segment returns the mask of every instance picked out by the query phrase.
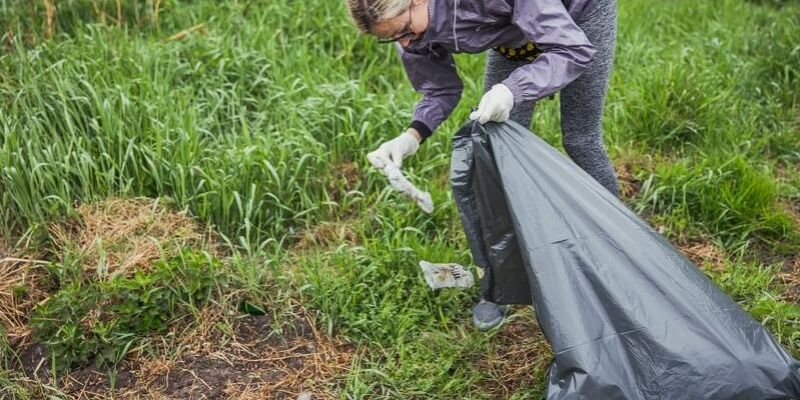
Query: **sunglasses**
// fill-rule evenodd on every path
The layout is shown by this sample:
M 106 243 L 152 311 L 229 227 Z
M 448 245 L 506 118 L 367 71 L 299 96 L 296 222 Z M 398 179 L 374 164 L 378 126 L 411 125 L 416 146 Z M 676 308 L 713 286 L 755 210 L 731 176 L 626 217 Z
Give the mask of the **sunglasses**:
M 412 22 L 411 7 L 408 7 L 408 21 L 403 29 L 403 33 L 393 38 L 383 39 L 378 39 L 378 43 L 392 43 L 407 39 L 410 41 L 416 39 L 417 35 L 413 30 Z

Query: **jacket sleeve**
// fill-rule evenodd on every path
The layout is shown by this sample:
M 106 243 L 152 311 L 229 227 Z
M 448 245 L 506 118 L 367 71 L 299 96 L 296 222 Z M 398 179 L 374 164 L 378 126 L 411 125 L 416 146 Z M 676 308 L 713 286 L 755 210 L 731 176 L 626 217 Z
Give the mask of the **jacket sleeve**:
M 463 88 L 462 83 L 457 73 L 455 63 L 449 51 L 439 46 L 418 51 L 410 51 L 397 45 L 407 76 L 415 91 L 423 95 L 422 99 L 415 106 L 411 126 L 419 131 L 424 142 L 442 122 L 448 118 L 460 100 Z
M 532 1 L 517 1 L 512 16 L 512 23 L 522 31 L 528 40 L 532 41 L 543 52 L 534 61 L 515 70 L 503 82 L 512 91 L 515 103 L 526 101 L 534 101 L 557 92 L 582 74 L 590 63 L 596 51 L 582 30 L 576 25 L 560 0 L 536 0 Z

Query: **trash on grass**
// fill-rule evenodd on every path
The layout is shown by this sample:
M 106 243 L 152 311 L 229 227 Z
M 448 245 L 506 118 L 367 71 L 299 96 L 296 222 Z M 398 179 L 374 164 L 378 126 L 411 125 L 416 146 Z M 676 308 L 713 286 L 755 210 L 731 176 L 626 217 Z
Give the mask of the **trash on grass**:
M 453 263 L 432 263 L 422 260 L 419 264 L 427 284 L 433 289 L 458 287 L 461 288 L 468 288 L 474 285 L 474 279 L 472 274 L 461 265 Z

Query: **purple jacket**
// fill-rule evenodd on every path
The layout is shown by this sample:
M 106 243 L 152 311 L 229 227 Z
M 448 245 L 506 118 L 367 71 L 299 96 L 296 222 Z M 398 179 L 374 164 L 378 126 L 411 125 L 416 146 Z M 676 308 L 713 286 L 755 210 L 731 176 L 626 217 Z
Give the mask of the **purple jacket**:
M 423 95 L 422 100 L 416 105 L 411 126 L 416 128 L 426 139 L 451 113 L 461 98 L 462 85 L 451 53 L 479 53 L 497 46 L 516 48 L 533 41 L 543 53 L 534 61 L 515 70 L 503 82 L 513 92 L 515 104 L 527 100 L 536 100 L 555 93 L 575 79 L 587 68 L 595 52 L 595 48 L 574 21 L 578 19 L 589 2 L 602 0 L 525 0 L 429 0 L 429 27 L 421 38 L 413 42 L 405 49 L 397 45 L 408 77 L 415 90 Z

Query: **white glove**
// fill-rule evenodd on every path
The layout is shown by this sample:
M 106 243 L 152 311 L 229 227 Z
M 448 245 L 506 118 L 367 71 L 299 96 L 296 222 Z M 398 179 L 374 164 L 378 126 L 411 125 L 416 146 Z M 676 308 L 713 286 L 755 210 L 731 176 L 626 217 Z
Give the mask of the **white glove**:
M 483 124 L 489 121 L 503 122 L 507 120 L 514 105 L 514 100 L 513 95 L 509 88 L 503 84 L 495 84 L 489 91 L 485 93 L 481 99 L 477 110 L 470 114 L 471 121 L 477 119 L 479 123 Z
M 395 138 L 381 144 L 379 148 L 367 154 L 367 158 L 374 167 L 382 170 L 387 164 L 392 163 L 399 169 L 402 165 L 402 159 L 415 153 L 419 147 L 419 141 L 415 135 L 409 129 Z

